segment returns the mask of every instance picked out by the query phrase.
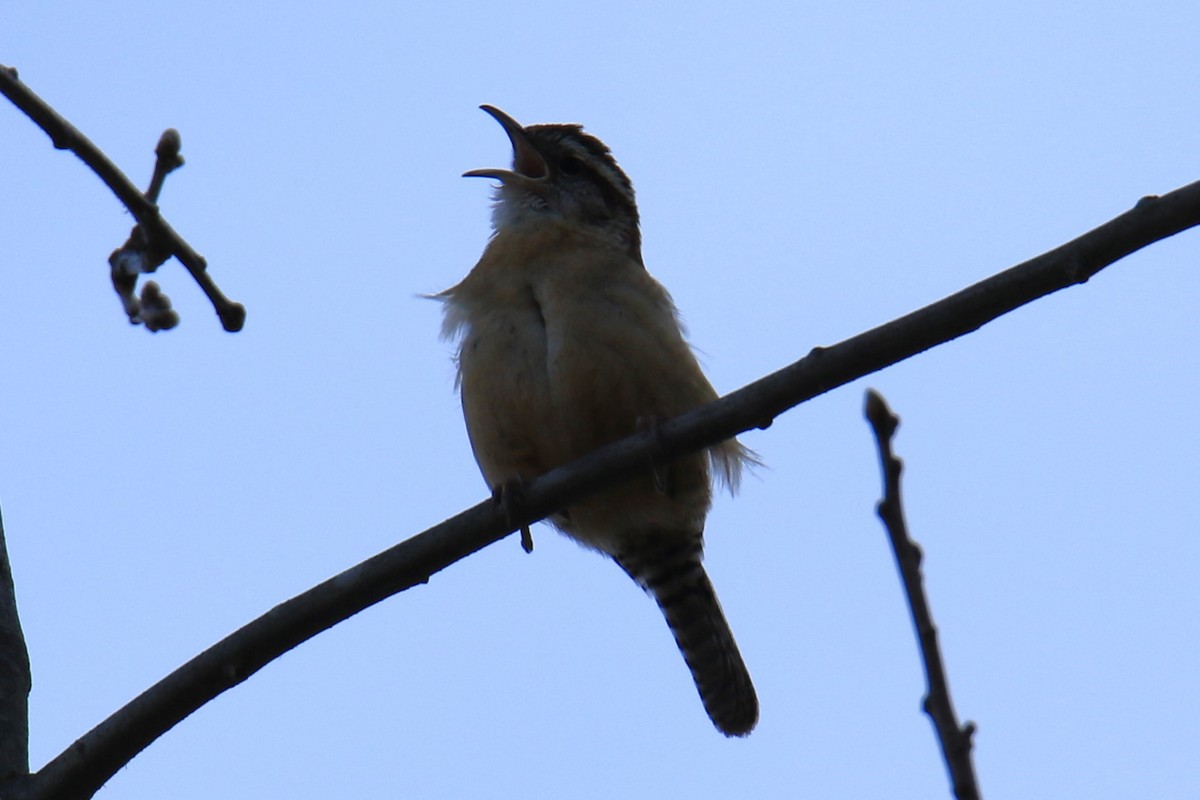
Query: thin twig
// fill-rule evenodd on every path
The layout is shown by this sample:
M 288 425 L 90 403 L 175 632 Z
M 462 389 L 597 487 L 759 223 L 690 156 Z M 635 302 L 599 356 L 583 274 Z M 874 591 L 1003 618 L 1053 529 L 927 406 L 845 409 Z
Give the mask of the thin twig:
M 96 727 L 22 785 L 3 786 L 5 800 L 75 800 L 88 797 L 144 747 L 213 697 L 241 681 L 292 647 L 390 595 L 424 581 L 439 570 L 517 530 L 647 468 L 652 459 L 673 459 L 715 444 L 752 428 L 767 428 L 778 414 L 811 398 L 977 328 L 1011 310 L 1074 283 L 1080 283 L 1123 256 L 1200 223 L 1200 181 L 1158 198 L 1146 198 L 1130 211 L 1067 244 L 894 321 L 827 348 L 816 348 L 805 358 L 693 412 L 662 422 L 653 435 L 640 432 L 530 482 L 518 508 L 501 509 L 490 499 L 279 606 L 190 661 Z
M 92 142 L 19 80 L 16 68 L 0 65 L 0 92 L 25 113 L 49 135 L 55 148 L 72 151 L 99 176 L 133 215 L 145 237 L 147 249 L 163 254 L 163 260 L 173 255 L 184 265 L 209 299 L 217 313 L 225 330 L 235 332 L 242 328 L 245 318 L 245 307 L 226 298 L 207 271 L 206 261 L 162 217 L 156 204 L 158 191 L 161 187 L 161 175 L 151 185 L 151 191 L 144 195 L 114 163 Z
M 885 525 L 901 577 L 917 637 L 927 679 L 927 693 L 921 705 L 933 724 L 948 768 L 955 797 L 959 800 L 981 800 L 971 753 L 975 723 L 959 724 L 953 707 L 935 625 L 924 589 L 921 565 L 923 551 L 909 535 L 903 511 L 900 484 L 902 462 L 892 451 L 892 440 L 900 420 L 890 410 L 881 395 L 869 389 L 866 395 L 865 413 L 876 437 L 883 473 L 884 495 L 877 507 L 877 513 Z

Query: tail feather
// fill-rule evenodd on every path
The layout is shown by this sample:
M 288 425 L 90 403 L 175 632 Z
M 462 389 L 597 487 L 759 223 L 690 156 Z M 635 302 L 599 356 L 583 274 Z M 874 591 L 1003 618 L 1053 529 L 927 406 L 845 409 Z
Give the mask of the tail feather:
M 703 545 L 699 535 L 616 557 L 617 562 L 648 592 L 654 597 L 674 635 L 677 644 L 691 672 L 703 704 L 714 725 L 727 736 L 746 736 L 754 728 L 758 717 L 757 697 L 750 677 L 722 611 L 711 583 L 701 563 Z

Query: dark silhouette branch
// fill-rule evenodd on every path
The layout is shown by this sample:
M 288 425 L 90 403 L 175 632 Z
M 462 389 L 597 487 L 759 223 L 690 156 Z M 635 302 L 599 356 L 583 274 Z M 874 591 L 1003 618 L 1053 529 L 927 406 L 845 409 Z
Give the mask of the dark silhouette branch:
M 28 697 L 31 687 L 30 661 L 18 615 L 13 579 L 4 536 L 3 522 L 0 518 L 0 780 L 25 775 L 28 771 Z
M 891 411 L 882 397 L 873 390 L 867 390 L 865 412 L 875 435 L 879 451 L 883 476 L 884 495 L 876 510 L 887 530 L 907 599 L 927 678 L 927 692 L 921 705 L 933 724 L 948 768 L 955 797 L 959 800 L 981 800 L 971 753 L 975 723 L 959 724 L 952 703 L 936 628 L 924 590 L 921 564 L 923 552 L 909 534 L 903 512 L 900 482 L 903 462 L 892 451 L 892 439 L 900 421 Z
M 138 272 L 151 272 L 173 255 L 184 265 L 212 303 L 226 331 L 235 332 L 243 327 L 245 316 L 245 307 L 226 298 L 207 271 L 206 261 L 160 215 L 156 200 L 166 173 L 183 163 L 178 151 L 179 134 L 171 129 L 164 133 L 157 150 L 159 157 L 150 191 L 144 195 L 116 165 L 85 136 L 19 80 L 16 69 L 0 64 L 0 92 L 25 113 L 50 136 L 55 148 L 72 151 L 99 176 L 138 221 L 125 245 L 115 251 L 110 259 L 116 284 L 119 270 L 132 275 L 134 281 Z M 146 326 L 152 330 L 167 327 L 172 314 L 164 296 L 155 287 L 142 295 L 146 313 L 153 321 Z M 131 321 L 142 322 L 140 306 L 131 317 Z M 128 314 L 130 305 L 122 289 L 118 286 Z M 170 142 L 174 141 L 174 154 L 169 154 Z
M 827 348 L 815 348 L 808 356 L 713 403 L 608 446 L 531 482 L 516 502 L 501 507 L 489 499 L 282 604 L 188 662 L 92 730 L 27 781 L 3 788 L 9 800 L 69 800 L 88 797 L 140 750 L 213 697 L 239 683 L 278 656 L 325 629 L 391 595 L 429 579 L 434 573 L 511 533 L 647 467 L 652 459 L 669 460 L 714 444 L 753 428 L 767 428 L 778 414 L 813 397 L 971 331 L 1013 309 L 1072 284 L 1084 282 L 1107 265 L 1154 242 L 1200 224 L 1200 182 L 1159 197 L 1142 199 L 1136 207 L 1073 241 L 917 311 Z

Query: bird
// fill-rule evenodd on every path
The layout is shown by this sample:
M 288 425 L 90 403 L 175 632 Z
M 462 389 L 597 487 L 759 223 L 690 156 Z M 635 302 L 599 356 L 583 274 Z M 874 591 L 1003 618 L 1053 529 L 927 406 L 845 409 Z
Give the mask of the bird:
M 460 283 L 432 297 L 443 301 L 443 337 L 456 343 L 457 382 L 470 443 L 479 468 L 496 497 L 600 447 L 715 400 L 719 396 L 701 370 L 670 294 L 643 266 L 639 217 L 632 184 L 604 143 L 577 124 L 522 125 L 495 106 L 482 105 L 507 133 L 512 149 L 511 169 L 473 169 L 463 175 L 495 180 L 491 236 L 479 261 Z M 735 492 L 744 467 L 758 463 L 754 453 L 732 438 L 705 450 L 647 470 L 550 516 L 551 524 L 583 546 L 609 556 L 658 603 L 689 669 L 708 716 L 719 731 L 734 738 L 750 734 L 759 719 L 755 689 L 702 562 L 704 528 L 715 481 Z

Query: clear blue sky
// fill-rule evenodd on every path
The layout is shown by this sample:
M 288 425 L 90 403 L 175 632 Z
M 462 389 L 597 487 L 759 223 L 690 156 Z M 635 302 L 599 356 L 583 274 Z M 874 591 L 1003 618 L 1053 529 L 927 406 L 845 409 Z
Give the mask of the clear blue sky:
M 132 221 L 98 180 L 11 107 L 0 107 L 0 497 L 33 664 L 32 759 L 38 766 L 153 681 L 272 605 L 487 496 L 465 436 L 437 306 L 415 296 L 452 285 L 474 264 L 488 236 L 488 184 L 460 173 L 507 163 L 507 140 L 477 104 L 494 103 L 524 122 L 581 122 L 610 145 L 638 188 L 648 268 L 674 293 L 714 383 L 722 392 L 1060 244 L 1154 194 L 1200 179 L 1200 7 L 1193 2 L 728 4 L 378 3 L 5 3 L 0 57 L 144 185 L 160 130 L 179 128 L 188 165 L 167 181 L 165 215 L 209 261 L 215 278 L 249 313 L 244 333 L 227 335 L 181 268 L 158 276 L 184 318 L 178 330 L 153 336 L 124 322 L 104 261 Z M 228 798 L 948 797 L 944 768 L 919 704 L 924 681 L 894 568 L 875 516 L 879 467 L 861 410 L 863 389 L 878 387 L 900 414 L 909 522 L 926 551 L 927 580 L 960 714 L 977 722 L 977 771 L 987 797 L 1193 798 L 1200 794 L 1200 550 L 1195 511 L 1200 444 L 1196 418 L 1200 232 L 1188 232 L 966 337 L 802 406 L 745 439 L 768 464 L 735 499 L 720 498 L 708 524 L 708 566 L 761 695 L 761 726 L 743 742 L 713 732 L 657 609 L 612 565 L 539 526 L 532 557 L 511 538 L 304 645 L 183 722 L 118 775 L 99 796 L 127 800 Z

